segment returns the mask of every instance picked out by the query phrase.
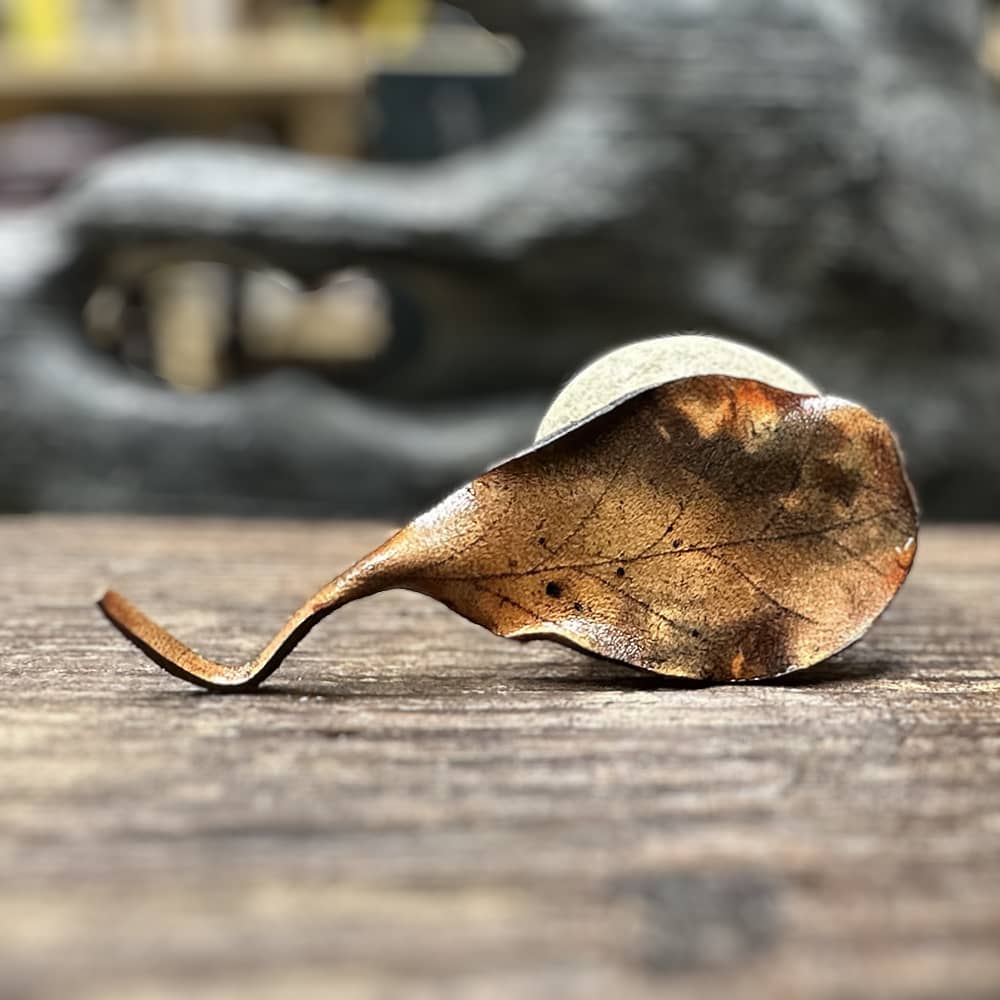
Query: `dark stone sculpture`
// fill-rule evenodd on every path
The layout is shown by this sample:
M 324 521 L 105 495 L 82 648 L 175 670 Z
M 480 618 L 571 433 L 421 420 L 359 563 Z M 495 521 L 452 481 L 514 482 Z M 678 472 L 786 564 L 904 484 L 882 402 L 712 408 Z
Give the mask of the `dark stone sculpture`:
M 152 145 L 104 163 L 42 218 L 26 221 L 35 242 L 2 236 L 0 294 L 18 303 L 0 332 L 5 395 L 0 405 L 0 463 L 20 478 L 23 504 L 52 504 L 66 463 L 84 505 L 391 512 L 415 508 L 481 463 L 526 439 L 538 403 L 524 402 L 513 430 L 484 414 L 481 434 L 457 403 L 434 424 L 283 377 L 188 401 L 128 381 L 85 350 L 74 330 L 82 297 L 106 249 L 124 242 L 194 241 L 238 246 L 308 279 L 345 263 L 368 266 L 424 306 L 426 346 L 376 387 L 383 396 L 445 400 L 499 390 L 542 394 L 604 347 L 673 329 L 697 328 L 729 333 L 777 353 L 831 391 L 865 403 L 897 428 L 928 514 L 987 518 L 1000 509 L 1000 184 L 1000 100 L 976 59 L 982 10 L 970 0 L 639 0 L 485 0 L 463 4 L 486 23 L 521 33 L 528 53 L 518 126 L 495 142 L 419 166 L 325 163 L 282 152 L 175 142 Z M 352 473 L 367 455 L 370 476 Z

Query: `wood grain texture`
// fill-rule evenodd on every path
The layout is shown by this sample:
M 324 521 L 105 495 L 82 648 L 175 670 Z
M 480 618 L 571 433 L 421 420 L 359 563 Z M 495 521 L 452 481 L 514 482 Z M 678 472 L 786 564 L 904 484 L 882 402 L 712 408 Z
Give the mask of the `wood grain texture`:
M 345 608 L 312 635 L 259 694 L 224 698 L 185 688 L 143 660 L 92 608 L 99 589 L 113 579 L 173 630 L 201 637 L 207 654 L 234 661 L 252 654 L 305 592 L 389 533 L 381 526 L 37 518 L 0 521 L 0 668 L 0 996 L 17 997 L 317 996 L 736 997 L 994 997 L 1000 982 L 1000 529 L 927 529 L 911 580 L 867 638 L 828 664 L 788 680 L 752 686 L 682 689 L 551 644 L 517 645 L 495 638 L 419 595 L 393 592 Z

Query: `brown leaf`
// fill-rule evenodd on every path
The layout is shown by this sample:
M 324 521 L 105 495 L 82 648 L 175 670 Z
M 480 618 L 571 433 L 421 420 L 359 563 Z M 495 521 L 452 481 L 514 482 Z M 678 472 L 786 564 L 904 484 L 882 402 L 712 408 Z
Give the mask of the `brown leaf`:
M 100 605 L 118 627 L 166 669 L 199 685 L 232 689 L 260 684 L 319 619 L 346 602 L 386 589 L 405 588 L 426 594 L 499 635 L 517 638 L 550 638 L 656 673 L 710 682 L 770 677 L 819 662 L 860 638 L 902 585 L 915 555 L 917 524 L 914 502 L 894 439 L 886 425 L 858 406 L 828 397 L 798 395 L 750 380 L 700 375 L 644 391 L 487 472 L 408 525 L 305 603 L 256 659 L 235 669 L 203 659 L 169 635 L 112 591 Z

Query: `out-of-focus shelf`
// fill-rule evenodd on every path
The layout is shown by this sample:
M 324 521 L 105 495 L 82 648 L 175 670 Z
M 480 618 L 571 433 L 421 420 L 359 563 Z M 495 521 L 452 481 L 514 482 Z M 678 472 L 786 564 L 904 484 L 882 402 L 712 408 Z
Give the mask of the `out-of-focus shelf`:
M 182 49 L 111 46 L 72 51 L 59 56 L 33 56 L 7 48 L 0 57 L 0 100 L 23 99 L 38 100 L 72 98 L 81 100 L 93 97 L 140 100 L 152 97 L 179 98 L 253 95 L 263 93 L 297 94 L 353 89 L 366 74 L 365 52 L 346 35 L 327 33 L 320 39 L 297 38 L 294 42 L 248 37 L 218 43 L 195 45 Z
M 101 114 L 142 114 L 170 126 L 185 125 L 212 131 L 253 112 L 276 113 L 286 121 L 289 143 L 305 151 L 343 156 L 355 150 L 359 129 L 360 101 L 367 79 L 376 72 L 498 75 L 512 71 L 520 56 L 516 43 L 475 28 L 433 29 L 416 45 L 400 46 L 391 38 L 366 37 L 346 30 L 242 35 L 188 45 L 109 45 L 31 55 L 13 48 L 0 49 L 0 121 L 39 111 L 83 111 Z

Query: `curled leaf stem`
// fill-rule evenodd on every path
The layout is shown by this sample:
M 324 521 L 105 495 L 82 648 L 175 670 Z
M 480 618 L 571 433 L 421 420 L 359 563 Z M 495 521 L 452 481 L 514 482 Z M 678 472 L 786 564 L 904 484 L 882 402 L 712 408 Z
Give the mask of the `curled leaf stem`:
M 222 664 L 204 657 L 183 643 L 137 608 L 118 592 L 109 589 L 99 601 L 98 606 L 117 629 L 152 660 L 172 675 L 209 690 L 235 692 L 255 689 L 278 668 L 289 654 L 315 626 L 346 601 L 337 599 L 325 600 L 325 596 L 333 585 L 329 585 L 295 611 L 258 656 L 238 666 Z
M 286 658 L 317 624 L 338 608 L 357 599 L 394 586 L 404 585 L 405 550 L 399 543 L 402 533 L 397 534 L 322 587 L 295 611 L 256 657 L 239 665 L 227 665 L 206 658 L 182 642 L 136 607 L 116 590 L 108 590 L 98 602 L 98 607 L 117 629 L 152 660 L 172 675 L 208 690 L 230 692 L 253 690 L 274 673 Z

